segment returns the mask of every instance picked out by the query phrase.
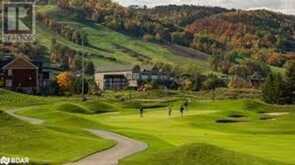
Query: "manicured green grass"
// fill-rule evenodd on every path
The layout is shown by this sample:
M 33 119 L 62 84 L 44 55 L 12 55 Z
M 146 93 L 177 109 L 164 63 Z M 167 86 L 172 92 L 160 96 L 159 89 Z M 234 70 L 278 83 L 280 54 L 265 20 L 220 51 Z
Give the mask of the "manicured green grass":
M 72 98 L 66 97 L 42 97 L 29 95 L 18 93 L 3 89 L 0 88 L 0 110 L 7 110 L 15 108 L 30 106 L 36 105 L 49 104 L 53 102 L 56 102 L 69 100 L 75 102 L 79 100 L 79 98 L 77 97 L 70 97 Z
M 144 159 L 148 159 L 158 152 L 163 149 L 153 145 L 159 139 L 176 147 L 187 144 L 194 143 L 203 143 L 215 145 L 225 149 L 262 158 L 268 160 L 274 160 L 287 163 L 294 163 L 295 161 L 292 156 L 295 151 L 294 146 L 290 146 L 295 139 L 294 114 L 294 107 L 288 110 L 292 111 L 289 115 L 276 118 L 276 120 L 262 121 L 258 119 L 260 114 L 245 108 L 246 100 L 236 101 L 229 100 L 227 101 L 218 101 L 214 102 L 208 101 L 196 101 L 191 104 L 185 118 L 181 119 L 177 110 L 179 105 L 173 108 L 176 112 L 173 112 L 174 118 L 169 118 L 165 109 L 154 110 L 146 113 L 143 119 L 139 118 L 139 114 L 112 115 L 99 117 L 89 117 L 93 120 L 115 127 L 115 131 L 129 135 L 128 132 L 131 132 L 130 136 L 133 136 L 148 142 L 151 149 L 144 154 L 129 158 L 127 164 L 137 164 L 136 162 Z M 216 123 L 217 120 L 233 113 L 231 112 L 243 112 L 249 118 L 249 122 L 222 124 Z M 133 133 L 143 134 L 147 137 L 137 136 Z M 280 107 L 277 107 L 279 112 Z
M 54 108 L 59 111 L 61 111 L 75 113 L 90 114 L 91 112 L 87 109 L 84 108 L 79 105 L 70 103 L 63 103 L 56 105 Z
M 48 101 L 44 98 L 37 97 L 33 96 L 25 95 L 13 92 L 6 90 L 4 90 L 0 88 L 0 108 L 3 107 L 13 108 L 14 107 L 19 107 L 23 106 L 32 105 L 48 103 Z M 3 110 L 5 110 L 4 108 Z
M 278 117 L 274 120 L 260 120 L 260 109 L 271 112 L 278 111 L 280 112 L 283 107 L 272 106 L 251 100 L 227 100 L 214 102 L 205 100 L 201 101 L 194 100 L 190 104 L 188 112 L 185 113 L 185 117 L 181 118 L 178 110 L 180 105 L 181 101 L 172 102 L 173 112 L 173 117 L 168 117 L 167 107 L 152 107 L 152 109 L 145 109 L 144 118 L 140 118 L 137 109 L 130 107 L 124 109 L 126 103 L 122 101 L 122 104 L 117 107 L 122 110 L 118 113 L 114 113 L 101 115 L 91 115 L 68 113 L 62 113 L 55 111 L 48 113 L 46 110 L 42 111 L 31 110 L 23 111 L 23 114 L 47 120 L 51 124 L 81 127 L 102 128 L 108 129 L 142 140 L 149 144 L 149 149 L 143 153 L 126 159 L 121 163 L 126 164 L 138 164 L 140 161 L 153 159 L 154 155 L 161 154 L 169 150 L 193 143 L 201 143 L 214 145 L 227 150 L 243 155 L 250 155 L 249 161 L 253 159 L 257 159 L 258 163 L 265 164 L 263 160 L 272 161 L 276 161 L 284 163 L 294 163 L 295 159 L 291 156 L 295 153 L 295 148 L 291 145 L 295 139 L 294 114 L 294 107 L 288 107 L 284 110 L 290 112 L 289 115 Z M 236 116 L 236 114 L 245 116 L 248 122 L 222 124 L 215 122 L 219 119 L 231 116 Z M 155 101 L 155 99 L 142 99 L 137 101 L 145 102 Z M 79 123 L 80 124 L 74 124 L 73 120 Z M 229 161 L 235 161 L 228 157 Z
M 269 105 L 253 99 L 225 100 L 218 100 L 214 101 L 197 99 L 193 97 L 194 93 L 188 95 L 177 92 L 170 91 L 165 93 L 158 91 L 148 93 L 128 92 L 108 92 L 104 94 L 104 98 L 92 98 L 88 102 L 71 101 L 71 99 L 66 101 L 62 100 L 50 104 L 46 104 L 22 108 L 20 114 L 45 120 L 46 129 L 82 136 L 84 136 L 83 132 L 77 133 L 71 131 L 87 128 L 107 129 L 143 141 L 149 145 L 148 150 L 120 161 L 123 165 L 151 164 L 155 165 L 160 164 L 190 164 L 194 162 L 213 164 L 259 164 L 294 164 L 295 145 L 292 145 L 295 140 L 295 106 L 277 106 Z M 192 101 L 189 104 L 188 110 L 182 119 L 179 110 L 180 104 L 183 104 L 183 97 L 190 97 Z M 267 112 L 284 112 L 283 116 L 276 116 L 268 120 L 262 119 Z M 144 117 L 140 118 L 138 111 L 138 107 L 133 104 L 150 105 L 154 106 L 146 106 L 145 110 Z M 172 106 L 173 111 L 171 117 L 168 116 L 168 112 L 166 107 L 168 103 Z M 221 119 L 229 119 L 241 122 L 217 123 Z M 110 113 L 99 114 L 106 111 Z M 60 105 L 66 106 L 60 109 Z
M 65 162 L 77 160 L 86 155 L 111 147 L 113 144 L 113 142 L 95 137 L 84 131 L 78 129 L 62 128 L 39 126 L 32 125 L 19 120 L 12 117 L 3 112 L 0 111 L 0 140 L 1 144 L 0 149 L 0 155 L 11 156 L 25 156 L 30 158 L 31 162 L 40 163 L 48 163 L 52 164 Z

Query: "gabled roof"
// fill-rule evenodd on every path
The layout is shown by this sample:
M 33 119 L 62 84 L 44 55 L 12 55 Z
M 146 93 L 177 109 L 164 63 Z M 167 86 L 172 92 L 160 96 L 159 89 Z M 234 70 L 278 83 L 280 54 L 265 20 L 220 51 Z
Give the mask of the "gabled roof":
M 2 67 L 6 65 L 12 61 L 12 59 L 8 58 L 0 60 L 0 69 L 1 71 Z
M 16 58 L 7 64 L 2 67 L 3 70 L 14 69 L 38 69 L 38 67 L 32 63 L 29 59 L 23 56 L 17 56 Z

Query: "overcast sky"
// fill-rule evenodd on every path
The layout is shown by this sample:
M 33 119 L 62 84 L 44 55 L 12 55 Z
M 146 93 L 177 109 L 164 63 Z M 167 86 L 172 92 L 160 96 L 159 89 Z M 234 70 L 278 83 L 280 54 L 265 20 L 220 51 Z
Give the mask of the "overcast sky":
M 191 4 L 198 5 L 215 6 L 219 6 L 229 8 L 251 9 L 259 9 L 263 8 L 286 13 L 291 14 L 295 14 L 295 0 L 114 0 L 125 6 L 134 5 L 146 5 L 150 7 L 161 5 L 174 4 Z

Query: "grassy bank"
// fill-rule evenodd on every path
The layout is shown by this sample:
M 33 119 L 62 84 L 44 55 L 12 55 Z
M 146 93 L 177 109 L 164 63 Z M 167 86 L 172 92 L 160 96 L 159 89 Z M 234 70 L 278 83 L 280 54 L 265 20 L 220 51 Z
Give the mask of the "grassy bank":
M 58 127 L 37 126 L 29 124 L 14 118 L 10 116 L 3 112 L 0 112 L 0 132 L 1 138 L 0 155 L 5 156 L 9 156 L 13 157 L 18 156 L 24 157 L 29 157 L 31 162 L 39 164 L 58 164 L 62 162 L 65 162 L 77 160 L 86 155 L 111 147 L 114 142 L 98 138 L 84 131 L 80 130 L 67 128 Z

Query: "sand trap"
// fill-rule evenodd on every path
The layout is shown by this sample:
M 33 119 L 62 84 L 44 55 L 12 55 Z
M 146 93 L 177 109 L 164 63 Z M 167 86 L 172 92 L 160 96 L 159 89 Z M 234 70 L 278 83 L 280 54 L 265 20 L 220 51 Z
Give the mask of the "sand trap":
M 247 118 L 237 118 L 227 117 L 225 118 L 224 118 L 216 120 L 216 123 L 221 123 L 225 124 L 228 123 L 235 123 L 248 122 Z
M 287 115 L 290 113 L 288 112 L 275 112 L 271 113 L 263 113 L 264 115 L 273 116 L 274 117 Z

